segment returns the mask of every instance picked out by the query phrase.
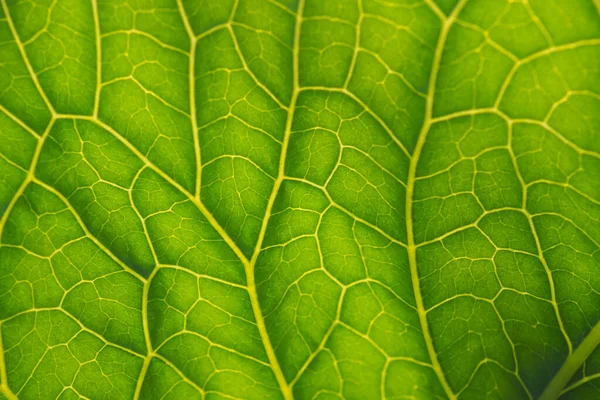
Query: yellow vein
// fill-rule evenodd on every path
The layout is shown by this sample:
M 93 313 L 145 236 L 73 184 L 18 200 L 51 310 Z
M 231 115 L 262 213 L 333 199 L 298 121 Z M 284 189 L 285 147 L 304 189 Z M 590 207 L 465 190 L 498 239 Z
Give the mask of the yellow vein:
M 92 117 L 71 115 L 67 116 L 60 116 L 73 119 L 78 119 L 90 121 L 106 130 L 110 133 L 123 144 L 145 164 L 162 178 L 175 188 L 196 206 L 211 225 L 215 229 L 236 255 L 245 265 L 249 261 L 240 249 L 207 209 L 202 202 L 154 164 L 134 146 L 109 125 Z
M 145 94 L 150 96 L 160 102 L 167 107 L 187 117 L 191 117 L 187 111 L 183 110 L 172 104 L 158 94 L 153 91 L 148 89 L 147 89 L 133 74 L 129 76 L 119 77 L 103 83 L 102 86 L 103 87 L 111 85 L 117 82 L 130 81 L 136 84 Z M 65 113 L 60 115 L 66 115 Z
M 520 124 L 526 124 L 535 125 L 540 127 L 544 129 L 553 135 L 559 140 L 580 154 L 587 155 L 596 158 L 600 158 L 600 153 L 592 150 L 587 150 L 581 147 L 566 137 L 551 126 L 547 122 L 540 121 L 533 119 L 517 118 L 510 121 Z M 500 111 L 499 110 L 497 114 L 508 120 L 510 118 Z
M 376 52 L 370 50 L 365 48 L 361 48 L 360 51 L 371 56 L 387 70 L 389 75 L 395 76 L 399 78 L 408 89 L 413 92 L 413 94 L 422 98 L 426 98 L 426 95 L 418 90 L 406 77 L 403 73 L 398 72 L 392 69 L 388 64 L 382 57 L 381 55 Z
M 9 28 L 21 55 L 21 56 L 34 84 L 43 100 L 50 111 L 53 115 L 55 112 L 54 108 L 47 97 L 45 92 L 42 88 L 35 73 L 24 48 L 20 40 L 18 35 L 7 4 L 6 0 L 1 0 L 4 12 Z
M 433 11 L 440 20 L 443 23 L 446 19 L 447 18 L 445 14 L 433 0 L 425 0 L 425 4 Z
M 538 28 L 544 37 L 549 46 L 553 46 L 554 42 L 552 37 L 546 27 L 534 11 L 529 1 L 523 1 L 523 5 L 529 15 L 531 19 Z
M 559 370 L 554 376 L 538 400 L 553 400 L 558 399 L 566 385 L 600 343 L 600 322 L 598 322 L 573 353 L 569 355 Z
M 511 351 L 513 358 L 514 368 L 514 372 L 507 369 L 499 363 L 497 364 L 502 368 L 514 375 L 527 395 L 529 399 L 533 399 L 529 389 L 522 379 L 519 373 L 519 362 L 517 354 L 516 347 L 514 342 L 511 338 L 506 327 L 506 321 L 502 317 L 495 303 L 494 302 L 490 303 L 490 304 L 502 326 L 502 330 L 504 335 L 506 339 L 511 345 Z M 495 274 L 499 282 L 500 282 L 495 265 L 494 264 Z M 473 379 L 476 373 L 476 369 L 471 376 L 470 381 Z M 461 391 L 462 392 L 468 388 L 468 385 L 465 385 Z M 500 293 L 498 293 L 494 300 L 499 297 Z M 485 361 L 491 361 L 490 359 Z M 503 290 L 499 291 L 502 292 Z
M 498 109 L 504 97 L 506 91 L 520 67 L 539 58 L 563 51 L 566 51 L 583 47 L 600 45 L 600 39 L 586 39 L 558 46 L 551 47 L 532 54 L 515 63 L 513 67 L 509 73 L 500 90 L 494 106 L 494 108 Z
M 0 393 L 6 397 L 11 400 L 15 400 L 18 398 L 12 392 L 8 385 L 7 378 L 6 367 L 5 369 L 4 349 L 1 332 L 0 333 Z
M 578 153 L 588 155 L 596 158 L 600 158 L 600 153 L 593 151 L 584 149 L 567 138 L 555 129 L 546 121 L 527 118 L 512 118 L 507 114 L 496 106 L 494 107 L 465 110 L 437 117 L 432 119 L 432 124 L 447 121 L 458 118 L 469 116 L 473 116 L 485 114 L 493 114 L 498 116 L 505 120 L 507 123 L 524 124 L 536 125 L 544 129 L 553 135 L 558 139 Z
M 59 115 L 61 117 L 91 121 L 109 132 L 117 139 L 132 151 L 142 162 L 188 198 L 201 212 L 211 225 L 219 234 L 234 252 L 244 265 L 247 274 L 249 295 L 261 337 L 265 344 L 265 348 L 274 373 L 287 399 L 291 399 L 291 393 L 286 383 L 282 372 L 270 343 L 259 305 L 254 280 L 254 274 L 248 274 L 253 268 L 243 253 L 227 233 L 214 218 L 201 201 L 190 193 L 178 183 L 151 162 L 136 148 L 111 127 L 103 122 L 92 117 L 71 115 Z
M 228 22 L 216 25 L 204 31 L 196 36 L 194 37 L 199 41 L 209 36 L 218 31 L 223 30 L 227 30 L 230 23 L 230 21 L 228 21 Z
M 148 295 L 152 279 L 156 274 L 159 269 L 159 263 L 157 255 L 149 235 L 145 221 L 142 217 L 134 203 L 132 196 L 133 188 L 140 175 L 145 168 L 140 168 L 140 169 L 134 178 L 129 192 L 129 196 L 132 207 L 140 220 L 145 234 L 148 239 L 148 243 L 155 263 L 154 269 L 143 286 L 142 299 L 142 322 L 145 342 L 148 354 L 146 355 L 139 377 L 134 395 L 135 400 L 139 399 L 145 376 L 151 360 L 152 346 L 149 330 L 148 315 Z
M 334 277 L 327 270 L 324 265 L 323 255 L 318 237 L 315 238 L 320 259 L 320 268 L 315 271 L 323 270 L 330 278 L 333 281 L 341 287 L 340 295 L 336 309 L 336 317 L 331 321 L 331 325 L 321 340 L 318 346 L 309 356 L 298 370 L 290 382 L 290 387 L 293 387 L 303 375 L 305 371 L 312 362 L 321 352 L 325 347 L 326 344 L 338 323 L 341 319 L 341 310 L 348 286 L 342 284 Z M 323 216 L 329 208 L 324 210 L 319 219 L 316 229 L 317 233 L 321 225 Z M 273 310 L 277 309 L 287 294 L 287 289 L 278 306 Z M 300 278 L 296 280 L 295 284 L 296 284 L 307 274 L 303 274 Z
M 23 390 L 27 387 L 35 375 L 38 369 L 44 360 L 45 360 L 48 353 L 56 348 L 65 347 L 68 345 L 65 343 L 59 343 L 52 345 L 46 345 L 46 348 L 34 365 L 31 369 L 26 378 L 21 385 L 21 387 L 17 393 L 16 391 L 16 395 L 19 396 Z
M 189 79 L 189 94 L 190 114 L 195 153 L 196 161 L 196 175 L 195 192 L 194 194 L 196 198 L 200 199 L 201 177 L 202 172 L 201 155 L 201 150 L 199 142 L 199 136 L 197 120 L 196 103 L 196 95 L 195 90 L 196 86 L 195 73 L 195 68 L 197 44 L 197 39 L 187 16 L 181 0 L 177 0 L 178 8 L 186 30 L 190 40 L 190 47 L 188 73 Z
M 279 2 L 280 1 L 272 0 L 267 0 L 268 3 L 277 7 L 283 11 L 293 16 L 294 16 L 298 15 L 295 13 L 287 7 Z
M 3 113 L 25 130 L 35 138 L 38 139 L 40 135 L 22 121 L 21 119 L 17 117 L 7 109 L 3 106 L 0 103 L 0 111 Z
M 34 172 L 38 162 L 45 139 L 47 138 L 54 124 L 54 120 L 51 120 L 41 138 L 39 138 L 29 169 L 27 176 L 23 181 L 21 185 L 17 190 L 6 208 L 4 213 L 0 219 L 0 244 L 2 238 L 3 230 L 10 214 L 16 203 L 23 193 L 28 185 L 32 180 L 34 176 Z
M 340 320 L 342 304 L 346 293 L 347 287 L 342 287 L 336 311 L 336 316 L 331 325 L 323 337 L 321 341 L 317 347 L 310 355 L 306 360 L 298 371 L 295 376 L 290 383 L 290 386 L 293 387 L 303 375 L 305 371 L 312 362 L 321 352 L 325 348 L 326 344 Z
M 101 35 L 101 38 L 105 38 L 113 36 L 122 35 L 136 35 L 144 37 L 150 40 L 159 46 L 167 50 L 170 50 L 189 57 L 189 52 L 163 42 L 151 34 L 134 28 L 135 29 L 124 29 L 112 31 L 108 33 Z
M 237 21 L 230 21 L 230 27 L 237 27 L 245 29 L 243 30 L 251 31 L 256 34 L 261 35 L 267 36 L 271 39 L 277 42 L 278 44 L 291 51 L 293 50 L 292 46 L 289 46 L 284 39 L 282 39 L 274 33 L 269 30 L 261 29 L 257 27 L 241 22 Z
M 468 116 L 472 116 L 484 114 L 497 114 L 499 109 L 491 107 L 489 108 L 479 108 L 460 111 L 432 118 L 431 124 L 447 121 L 454 119 Z
M 140 221 L 145 235 L 148 239 L 149 245 L 155 264 L 155 269 L 158 268 L 159 263 L 157 254 L 152 243 L 151 238 L 146 225 L 145 220 L 142 216 L 138 209 L 135 205 L 133 198 L 133 189 L 141 174 L 145 169 L 143 166 L 135 175 L 130 188 L 128 190 L 129 199 L 133 210 Z
M 586 383 L 600 378 L 600 373 L 596 373 L 594 374 L 585 376 L 579 380 L 567 387 L 561 392 L 561 396 L 572 390 L 576 389 L 576 388 L 585 384 Z
M 22 43 L 23 46 L 27 46 L 35 41 L 41 36 L 45 33 L 51 34 L 49 30 L 49 27 L 52 20 L 52 15 L 58 3 L 58 0 L 52 0 L 46 11 L 46 15 L 45 19 L 44 26 L 37 30 L 38 31 L 28 39 Z
M 13 167 L 20 170 L 21 171 L 26 173 L 29 171 L 10 159 L 6 156 L 4 154 L 0 153 L 0 158 L 4 160 L 5 162 L 9 164 Z
M 32 182 L 36 183 L 59 198 L 65 205 L 65 206 L 71 213 L 81 227 L 87 237 L 91 240 L 101 249 L 114 261 L 125 270 L 144 283 L 147 279 L 120 260 L 114 253 L 101 243 L 99 239 L 97 238 L 90 232 L 78 213 L 74 208 L 66 197 L 56 189 L 48 184 L 34 177 L 33 176 Z
M 140 399 L 141 390 L 143 386 L 144 379 L 151 361 L 153 352 L 149 331 L 148 318 L 148 298 L 149 290 L 152 280 L 159 269 L 157 265 L 148 278 L 143 287 L 142 302 L 142 320 L 144 336 L 148 354 L 146 356 L 139 376 L 134 395 L 134 400 Z M 152 250 L 153 248 L 152 243 L 150 245 Z M 153 254 L 154 256 L 154 249 Z
M 42 147 L 54 124 L 54 120 L 51 120 L 42 136 L 39 139 L 31 162 L 27 176 L 22 183 L 13 196 L 0 220 L 0 245 L 2 237 L 3 230 L 7 220 L 19 198 L 21 197 L 29 183 L 32 181 L 34 172 L 38 162 Z M 1 331 L 0 334 L 0 392 L 4 393 L 9 399 L 16 399 L 16 397 L 11 391 L 7 383 L 7 374 L 4 356 L 4 350 L 1 338 Z
M 396 136 L 391 129 L 383 120 L 379 115 L 374 112 L 371 108 L 352 92 L 348 90 L 339 88 L 333 88 L 318 86 L 312 86 L 308 87 L 303 87 L 300 91 L 322 91 L 342 93 L 349 97 L 357 103 L 370 115 L 378 122 L 396 144 L 403 152 L 406 156 L 410 158 L 410 154 L 404 145 Z
M 237 155 L 233 155 L 225 154 L 214 158 L 205 164 L 206 167 L 221 160 L 229 160 L 233 163 L 235 159 L 243 160 L 247 162 L 253 166 L 258 170 L 263 173 L 266 177 L 272 180 L 275 180 L 275 177 L 274 177 L 255 162 L 243 156 Z
M 518 57 L 514 54 L 491 38 L 489 31 L 482 28 L 475 24 L 460 20 L 456 20 L 456 24 L 466 28 L 477 32 L 484 36 L 485 41 L 494 48 L 505 55 L 507 57 L 511 59 L 514 63 L 518 63 L 519 61 Z M 481 51 L 481 47 L 477 47 L 477 51 Z
M 182 379 L 184 381 L 189 384 L 202 394 L 204 394 L 204 390 L 193 381 L 186 376 L 183 372 L 179 370 L 179 368 L 175 366 L 172 362 L 160 354 L 154 353 L 152 355 L 167 365 L 177 373 Z
M 284 110 L 289 108 L 286 106 L 258 79 L 252 71 L 247 64 L 245 59 L 242 53 L 236 36 L 231 24 L 234 22 L 231 21 L 226 27 L 228 30 L 232 39 L 236 52 L 239 57 L 244 69 L 252 79 L 258 87 L 260 87 L 280 108 L 284 109 Z M 235 13 L 235 7 L 232 13 L 232 19 L 233 21 L 233 16 Z
M 380 228 L 373 224 L 359 217 L 351 211 L 334 201 L 334 200 L 329 193 L 326 188 L 326 187 L 318 185 L 310 181 L 300 178 L 285 176 L 287 180 L 299 182 L 306 184 L 321 190 L 331 204 L 332 204 L 338 209 L 346 214 L 354 220 L 372 229 L 380 234 L 390 241 L 403 247 L 406 247 L 406 244 L 395 238 Z
M 572 344 L 564 326 L 556 298 L 556 292 L 555 285 L 552 273 L 548 265 L 543 252 L 540 241 L 539 236 L 532 217 L 527 208 L 527 195 L 528 187 L 521 173 L 517 162 L 517 158 L 513 150 L 513 124 L 509 120 L 508 125 L 508 138 L 509 142 L 508 151 L 509 152 L 515 173 L 520 183 L 522 192 L 522 205 L 523 213 L 527 219 L 536 244 L 537 256 L 544 268 L 550 288 L 551 299 L 550 300 L 556 316 L 558 325 L 568 347 L 569 354 L 573 352 Z
M 363 22 L 364 14 L 362 0 L 357 0 L 358 11 L 359 13 L 359 18 L 356 25 L 355 31 L 355 42 L 353 54 L 351 62 L 345 82 L 343 88 L 347 89 L 351 80 L 353 73 L 355 69 L 356 61 L 358 57 L 358 54 L 360 47 L 361 26 Z
M 568 183 L 557 182 L 545 179 L 537 179 L 539 180 L 532 181 L 527 184 L 527 188 L 537 184 L 544 184 L 558 187 L 562 188 L 566 191 L 569 190 L 584 198 L 588 201 L 597 205 L 600 205 L 600 201 L 594 198 Z
M 0 241 L 3 234 L 3 230 L 6 224 L 8 217 L 11 213 L 16 203 L 23 193 L 25 189 L 30 182 L 30 180 L 27 176 L 23 181 L 15 193 L 5 209 L 4 213 L 0 219 Z
M 208 280 L 226 285 L 247 291 L 247 287 L 244 285 L 238 284 L 208 275 L 204 274 L 198 273 L 189 269 L 178 265 L 166 264 L 161 264 L 156 268 L 163 269 L 172 269 L 180 271 L 193 276 L 197 278 L 202 279 Z
M 97 0 L 92 0 L 93 17 L 94 21 L 95 35 L 96 59 L 96 78 L 97 82 L 95 96 L 93 112 L 93 116 L 97 117 L 99 110 L 100 96 L 102 80 L 102 68 L 101 45 L 101 38 L 99 17 L 98 8 L 98 4 Z
M 99 333 L 86 326 L 73 314 L 64 308 L 58 307 L 38 307 L 17 313 L 8 318 L 4 322 L 10 321 L 24 315 L 34 313 L 48 312 L 50 313 L 55 311 L 63 314 L 75 322 L 81 328 L 79 329 L 93 335 L 103 342 L 106 346 L 110 346 L 116 348 L 136 357 L 143 358 L 143 355 L 138 352 L 116 343 L 108 340 Z
M 540 242 L 539 236 L 531 215 L 525 208 L 524 213 L 528 220 L 536 245 L 538 253 L 537 255 L 543 266 L 550 286 L 551 302 L 552 306 L 553 306 L 559 328 L 564 338 L 568 348 L 569 354 L 571 354 L 573 350 L 571 341 L 567 333 L 562 320 L 556 297 L 556 292 L 555 285 L 552 273 L 545 258 Z
M 448 18 L 443 24 L 435 51 L 430 75 L 424 120 L 410 165 L 407 184 L 405 209 L 407 226 L 407 244 L 412 281 L 418 313 L 424 337 L 433 368 L 447 396 L 451 399 L 457 398 L 446 379 L 436 353 L 429 328 L 420 286 L 416 256 L 416 248 L 412 214 L 414 189 L 418 162 L 426 140 L 427 134 L 432 123 L 434 99 L 441 60 L 448 34 L 453 23 L 468 0 L 461 0 Z
M 281 153 L 277 177 L 270 195 L 259 235 L 255 249 L 246 271 L 248 283 L 248 289 L 258 328 L 266 350 L 271 365 L 285 399 L 293 399 L 290 387 L 287 383 L 280 366 L 269 338 L 264 321 L 257 294 L 256 289 L 254 273 L 255 265 L 261 250 L 269 220 L 271 215 L 274 203 L 282 183 L 285 178 L 285 166 L 287 150 L 291 133 L 295 109 L 297 100 L 300 94 L 299 75 L 299 44 L 304 6 L 304 0 L 299 0 L 294 34 L 293 53 L 293 92 L 288 112 Z

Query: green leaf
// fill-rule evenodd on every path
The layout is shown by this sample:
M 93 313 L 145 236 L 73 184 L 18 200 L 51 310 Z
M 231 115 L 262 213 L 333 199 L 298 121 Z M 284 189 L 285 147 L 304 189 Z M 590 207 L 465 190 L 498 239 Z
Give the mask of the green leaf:
M 0 398 L 14 399 L 424 399 L 599 399 L 600 395 L 600 197 L 600 3 L 591 0 L 0 0 Z

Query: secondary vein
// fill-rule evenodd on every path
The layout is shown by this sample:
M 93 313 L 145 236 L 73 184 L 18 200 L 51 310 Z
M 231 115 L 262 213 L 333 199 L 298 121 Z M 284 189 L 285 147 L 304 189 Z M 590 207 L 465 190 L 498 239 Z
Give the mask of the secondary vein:
M 177 3 L 180 14 L 190 41 L 190 46 L 188 72 L 189 86 L 189 97 L 190 115 L 195 153 L 196 170 L 196 175 L 195 190 L 194 194 L 196 198 L 200 199 L 201 177 L 202 173 L 201 152 L 199 141 L 199 131 L 197 122 L 196 101 L 196 95 L 195 91 L 196 85 L 195 75 L 197 42 L 198 40 L 195 34 L 187 16 L 182 1 L 178 0 Z
M 415 184 L 417 167 L 422 150 L 426 140 L 427 134 L 432 124 L 433 108 L 435 92 L 440 65 L 448 34 L 455 20 L 468 0 L 461 0 L 450 15 L 443 23 L 438 42 L 435 49 L 426 102 L 425 117 L 410 164 L 407 184 L 405 213 L 406 213 L 408 253 L 413 287 L 415 294 L 417 309 L 424 337 L 433 368 L 448 398 L 453 399 L 457 398 L 445 377 L 437 356 L 429 328 L 421 291 L 417 265 L 412 210 L 413 206 L 413 196 Z
M 274 373 L 279 384 L 283 395 L 285 399 L 293 399 L 291 389 L 284 376 L 269 338 L 258 299 L 254 277 L 256 263 L 261 250 L 270 217 L 274 203 L 282 183 L 285 178 L 285 166 L 287 150 L 289 142 L 297 99 L 300 93 L 299 76 L 299 45 L 303 11 L 305 0 L 300 0 L 298 4 L 298 10 L 296 16 L 293 49 L 293 90 L 288 112 L 282 147 L 281 155 L 279 163 L 278 174 L 268 201 L 267 206 L 259 235 L 255 249 L 249 264 L 247 264 L 246 273 L 248 281 L 248 288 L 258 328 Z

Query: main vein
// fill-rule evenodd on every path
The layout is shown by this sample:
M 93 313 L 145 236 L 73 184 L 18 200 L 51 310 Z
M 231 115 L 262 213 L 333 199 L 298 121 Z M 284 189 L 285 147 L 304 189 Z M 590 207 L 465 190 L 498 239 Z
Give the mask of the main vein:
M 592 329 L 577 348 L 565 361 L 559 370 L 552 379 L 538 400 L 554 400 L 559 398 L 566 386 L 574 375 L 600 343 L 600 321 Z
M 196 171 L 196 176 L 194 196 L 199 199 L 200 198 L 201 178 L 202 174 L 201 151 L 199 141 L 199 136 L 197 120 L 196 99 L 196 84 L 195 75 L 197 42 L 198 40 L 187 16 L 183 5 L 182 0 L 177 0 L 178 8 L 190 41 L 190 46 L 188 70 L 189 86 L 189 99 L 190 115 L 195 153 Z
M 447 381 L 438 359 L 429 328 L 421 291 L 416 256 L 416 245 L 414 236 L 413 215 L 413 196 L 418 162 L 429 130 L 432 124 L 435 91 L 440 65 L 448 34 L 452 25 L 460 12 L 468 0 L 461 0 L 456 6 L 448 18 L 444 20 L 434 55 L 428 88 L 424 120 L 410 164 L 407 184 L 405 209 L 407 229 L 407 245 L 412 281 L 421 327 L 433 368 L 448 398 L 455 399 L 456 397 Z

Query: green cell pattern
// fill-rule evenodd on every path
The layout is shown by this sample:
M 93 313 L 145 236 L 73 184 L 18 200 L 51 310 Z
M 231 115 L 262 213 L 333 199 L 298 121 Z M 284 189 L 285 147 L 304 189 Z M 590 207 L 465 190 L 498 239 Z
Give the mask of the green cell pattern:
M 591 0 L 0 0 L 0 399 L 17 399 L 478 399 L 592 399 L 600 395 L 600 247 L 600 4 Z

